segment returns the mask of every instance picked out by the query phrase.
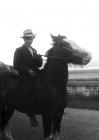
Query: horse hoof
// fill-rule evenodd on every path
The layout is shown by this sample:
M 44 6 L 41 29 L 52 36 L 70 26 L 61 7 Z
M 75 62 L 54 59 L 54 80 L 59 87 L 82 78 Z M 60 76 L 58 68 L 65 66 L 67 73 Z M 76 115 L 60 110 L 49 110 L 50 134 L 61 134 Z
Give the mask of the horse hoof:
M 45 140 L 53 140 L 53 138 L 45 138 Z
M 11 134 L 12 133 L 7 132 L 3 132 L 5 133 L 2 133 L 1 140 L 14 140 Z
M 1 140 L 14 140 L 12 136 L 7 136 L 7 137 L 3 135 L 2 134 Z
M 60 137 L 61 136 L 57 133 L 53 135 L 53 140 L 61 140 Z
M 46 138 L 44 139 L 47 140 L 53 140 L 52 134 Z

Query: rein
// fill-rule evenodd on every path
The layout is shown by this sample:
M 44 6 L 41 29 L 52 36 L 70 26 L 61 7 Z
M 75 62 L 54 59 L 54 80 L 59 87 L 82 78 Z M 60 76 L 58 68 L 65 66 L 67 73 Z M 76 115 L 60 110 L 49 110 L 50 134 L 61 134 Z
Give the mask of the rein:
M 51 56 L 41 55 L 39 55 L 47 58 L 50 58 L 54 60 L 58 60 L 65 61 L 69 60 L 69 58 L 64 58 Z

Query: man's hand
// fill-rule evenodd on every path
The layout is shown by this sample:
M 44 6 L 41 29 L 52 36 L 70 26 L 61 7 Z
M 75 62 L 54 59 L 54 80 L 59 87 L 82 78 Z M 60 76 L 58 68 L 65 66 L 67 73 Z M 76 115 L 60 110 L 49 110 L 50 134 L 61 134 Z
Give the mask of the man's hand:
M 33 70 L 29 69 L 29 74 L 32 76 L 36 76 L 36 74 Z

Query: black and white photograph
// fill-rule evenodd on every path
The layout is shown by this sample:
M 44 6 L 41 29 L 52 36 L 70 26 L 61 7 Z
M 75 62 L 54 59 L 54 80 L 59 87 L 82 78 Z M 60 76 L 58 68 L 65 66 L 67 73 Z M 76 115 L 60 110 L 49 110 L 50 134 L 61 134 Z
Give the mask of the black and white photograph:
M 99 0 L 8 0 L 4 0 L 0 2 L 0 52 L 0 140 L 99 140 L 99 38 Z

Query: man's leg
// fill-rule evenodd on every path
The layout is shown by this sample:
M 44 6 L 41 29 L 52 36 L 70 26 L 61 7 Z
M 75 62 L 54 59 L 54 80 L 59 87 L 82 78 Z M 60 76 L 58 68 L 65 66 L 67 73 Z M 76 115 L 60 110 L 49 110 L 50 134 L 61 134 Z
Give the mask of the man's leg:
M 32 94 L 34 94 L 33 91 L 33 84 L 35 89 L 35 77 L 33 82 L 33 77 L 29 77 L 28 81 L 27 79 L 28 83 L 28 89 L 29 87 L 28 92 L 28 108 L 30 119 L 30 123 L 32 127 L 35 127 L 39 125 L 37 119 L 36 120 L 36 115 L 37 114 L 33 113 L 33 105 L 32 105 L 34 101 L 31 99 L 34 99 L 30 96 L 33 96 L 35 99 L 35 95 Z

